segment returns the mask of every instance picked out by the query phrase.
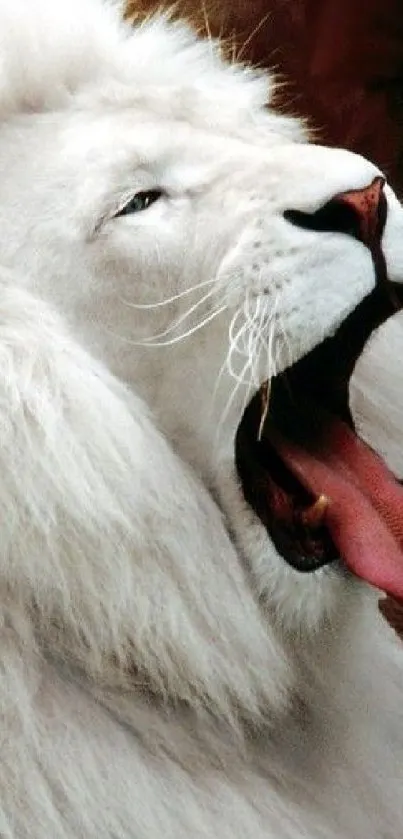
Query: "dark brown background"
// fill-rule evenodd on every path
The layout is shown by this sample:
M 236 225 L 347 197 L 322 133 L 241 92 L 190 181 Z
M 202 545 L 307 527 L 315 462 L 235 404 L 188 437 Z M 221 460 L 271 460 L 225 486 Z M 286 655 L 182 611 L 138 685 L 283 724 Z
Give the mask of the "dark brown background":
M 210 0 L 129 0 L 128 8 L 136 14 L 148 13 L 156 8 L 176 6 L 176 15 L 187 17 L 203 32 L 208 28 L 211 32 L 233 40 L 242 59 L 275 69 L 288 81 L 282 91 L 282 106 L 294 113 L 309 117 L 320 141 L 349 148 L 370 158 L 383 169 L 403 197 L 403 0 Z

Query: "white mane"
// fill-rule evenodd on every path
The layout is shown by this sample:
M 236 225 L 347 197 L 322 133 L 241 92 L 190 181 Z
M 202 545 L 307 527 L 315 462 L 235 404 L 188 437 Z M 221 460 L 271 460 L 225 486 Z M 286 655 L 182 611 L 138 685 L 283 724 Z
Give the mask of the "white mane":
M 173 106 L 178 117 L 204 123 L 207 114 L 211 127 L 224 131 L 237 120 L 240 131 L 254 112 L 266 106 L 272 95 L 273 82 L 264 74 L 240 65 L 225 65 L 221 58 L 218 44 L 197 39 L 185 24 L 170 22 L 166 15 L 152 19 L 135 29 L 121 21 L 121 3 L 110 0 L 102 5 L 99 0 L 73 0 L 68 5 L 58 2 L 51 4 L 45 0 L 35 0 L 35 11 L 29 0 L 18 0 L 14 3 L 4 2 L 0 10 L 1 85 L 0 90 L 1 112 L 3 116 L 21 112 L 46 111 L 66 107 L 77 93 L 99 89 L 102 104 L 116 103 L 116 85 L 130 85 L 129 102 L 160 107 L 163 114 L 173 116 Z M 301 127 L 297 120 L 269 114 L 266 121 L 273 126 L 273 134 L 302 138 Z M 119 90 L 119 104 L 124 104 L 124 94 Z M 180 89 L 180 97 L 172 96 Z
M 314 211 L 341 190 L 364 187 L 378 171 L 368 161 L 345 152 L 307 145 L 301 124 L 266 109 L 273 85 L 262 74 L 243 67 L 225 65 L 215 44 L 199 41 L 186 27 L 158 17 L 134 31 L 121 21 L 120 4 L 88 0 L 3 0 L 0 9 L 0 560 L 0 668 L 0 721 L 4 739 L 0 772 L 0 834 L 8 839 L 105 839 L 181 837 L 279 839 L 399 838 L 403 814 L 399 777 L 402 755 L 401 652 L 377 616 L 372 593 L 332 568 L 303 578 L 285 564 L 242 495 L 235 470 L 233 436 L 247 401 L 260 384 L 329 335 L 374 285 L 373 263 L 361 243 L 332 233 L 308 233 L 286 224 L 284 210 Z M 355 381 L 354 404 L 364 431 L 399 473 L 399 413 L 390 377 L 377 397 L 366 358 Z M 383 246 L 391 277 L 403 281 L 402 209 L 388 188 L 389 213 Z M 146 212 L 119 217 L 121 209 L 136 195 L 155 190 L 162 195 Z M 393 450 L 375 436 L 381 410 L 393 403 Z M 370 347 L 381 375 L 389 349 L 386 330 Z M 397 318 L 392 326 L 397 358 L 401 326 Z

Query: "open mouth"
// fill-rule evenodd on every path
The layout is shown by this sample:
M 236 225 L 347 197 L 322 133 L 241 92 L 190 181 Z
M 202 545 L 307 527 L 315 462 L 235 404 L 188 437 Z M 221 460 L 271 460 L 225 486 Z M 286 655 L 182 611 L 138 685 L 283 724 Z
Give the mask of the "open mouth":
M 377 283 L 374 289 L 345 320 L 333 336 L 325 340 L 302 359 L 261 387 L 247 407 L 237 430 L 235 445 L 236 465 L 244 496 L 265 527 L 278 552 L 292 567 L 301 572 L 311 572 L 338 560 L 358 576 L 394 597 L 403 599 L 403 489 L 376 453 L 356 435 L 349 407 L 349 383 L 356 363 L 371 333 L 403 304 L 402 289 L 387 281 L 384 260 L 379 255 L 375 264 Z

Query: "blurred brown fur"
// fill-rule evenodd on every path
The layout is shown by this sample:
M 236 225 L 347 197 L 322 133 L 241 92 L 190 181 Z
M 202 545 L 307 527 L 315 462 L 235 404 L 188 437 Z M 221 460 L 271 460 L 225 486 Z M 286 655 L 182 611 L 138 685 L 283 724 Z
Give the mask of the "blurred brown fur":
M 370 158 L 385 171 L 395 188 L 403 194 L 403 0 L 281 0 L 170 0 L 128 0 L 128 12 L 139 18 L 161 8 L 173 8 L 175 16 L 189 19 L 200 32 L 225 38 L 232 56 L 274 69 L 286 83 L 281 89 L 281 106 L 290 112 L 309 118 L 319 142 L 347 147 Z

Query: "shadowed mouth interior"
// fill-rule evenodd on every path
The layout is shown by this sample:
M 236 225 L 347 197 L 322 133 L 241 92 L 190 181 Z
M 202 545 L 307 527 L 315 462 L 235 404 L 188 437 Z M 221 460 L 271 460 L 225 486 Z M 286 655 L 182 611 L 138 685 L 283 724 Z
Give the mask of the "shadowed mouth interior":
M 311 572 L 339 558 L 356 574 L 395 597 L 403 598 L 403 490 L 377 455 L 356 436 L 349 408 L 349 384 L 356 362 L 372 332 L 403 304 L 402 290 L 388 282 L 383 271 L 374 289 L 345 320 L 333 336 L 325 340 L 307 355 L 271 381 L 269 391 L 264 384 L 247 406 L 238 428 L 235 443 L 236 465 L 244 496 L 264 525 L 277 550 L 290 565 L 302 572 Z

